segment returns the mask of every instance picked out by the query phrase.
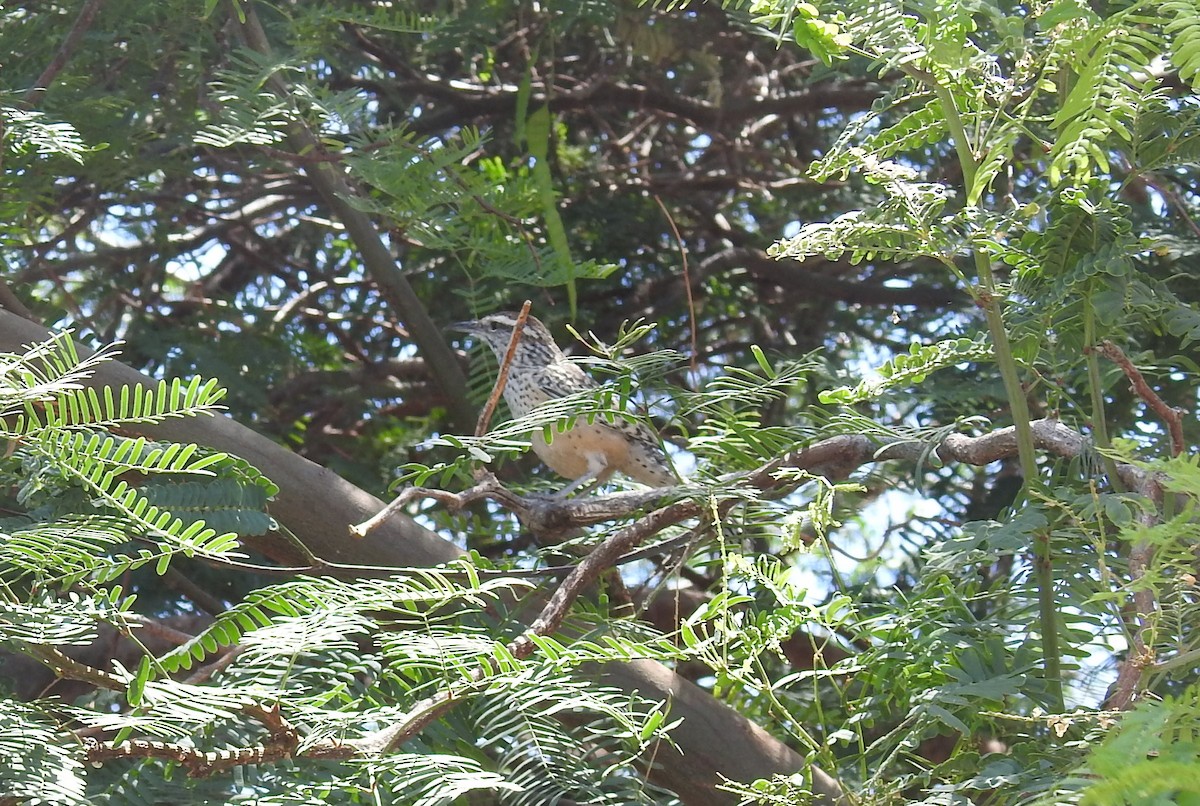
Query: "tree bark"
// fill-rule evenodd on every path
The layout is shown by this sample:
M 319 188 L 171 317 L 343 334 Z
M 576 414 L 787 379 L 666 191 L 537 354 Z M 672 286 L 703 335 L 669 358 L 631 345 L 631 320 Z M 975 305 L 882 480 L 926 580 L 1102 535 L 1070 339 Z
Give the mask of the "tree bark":
M 331 472 L 224 416 L 173 419 L 128 431 L 149 438 L 192 443 L 232 453 L 248 461 L 280 487 L 280 493 L 270 505 L 270 513 L 316 556 L 339 563 L 389 567 L 428 566 L 455 560 L 462 550 L 403 515 L 392 517 L 364 539 L 351 538 L 348 526 L 362 522 L 382 508 L 385 503 Z M 736 796 L 714 790 L 723 777 L 742 782 L 795 772 L 805 767 L 803 758 L 761 728 L 658 662 L 641 660 L 605 666 L 599 676 L 603 682 L 654 700 L 669 700 L 673 717 L 684 721 L 671 733 L 679 749 L 661 746 L 653 751 L 652 779 L 678 793 L 688 806 L 715 806 L 737 803 Z M 46 340 L 52 335 L 47 329 L 0 308 L 0 351 L 22 354 L 25 345 Z M 150 385 L 157 381 L 117 361 L 101 364 L 91 381 L 95 386 Z M 286 566 L 305 563 L 294 546 L 277 535 L 246 541 L 249 546 Z M 814 787 L 832 803 L 840 794 L 835 780 L 813 768 Z M 79 345 L 80 356 L 92 353 Z

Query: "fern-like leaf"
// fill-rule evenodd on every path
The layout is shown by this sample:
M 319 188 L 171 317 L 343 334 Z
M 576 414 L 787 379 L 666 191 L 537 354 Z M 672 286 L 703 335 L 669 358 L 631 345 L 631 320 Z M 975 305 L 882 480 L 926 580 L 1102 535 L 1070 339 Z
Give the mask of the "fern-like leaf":
M 56 721 L 37 711 L 33 706 L 11 699 L 0 699 L 0 792 L 13 803 L 54 804 L 85 806 L 92 802 L 85 794 L 84 765 L 78 757 L 78 740 L 66 732 L 53 726 Z
M 972 340 L 964 338 L 939 342 L 928 347 L 913 343 L 908 354 L 899 354 L 878 369 L 879 379 L 862 382 L 854 388 L 843 387 L 822 392 L 820 398 L 822 402 L 850 405 L 872 399 L 889 390 L 909 387 L 920 382 L 933 371 L 965 362 L 974 362 L 991 360 L 992 348 L 982 336 Z
M 1172 61 L 1177 68 L 1182 79 L 1195 85 L 1200 72 L 1200 5 L 1190 0 L 1168 0 L 1161 5 L 1162 12 L 1170 18 L 1164 31 L 1171 40 L 1170 52 Z
M 1084 182 L 1096 173 L 1109 172 L 1109 150 L 1113 140 L 1132 142 L 1132 125 L 1142 92 L 1141 83 L 1134 77 L 1147 75 L 1152 62 L 1162 51 L 1163 42 L 1153 31 L 1154 20 L 1127 13 L 1115 16 L 1080 43 L 1076 52 L 1082 54 L 1082 67 L 1073 86 L 1051 124 L 1059 133 L 1050 156 L 1049 178 L 1054 185 L 1068 177 L 1077 182 Z
M 263 510 L 269 497 L 262 487 L 247 484 L 237 479 L 223 478 L 210 481 L 194 481 L 171 484 L 148 484 L 140 488 L 142 494 L 152 504 L 171 511 L 186 524 L 201 520 L 216 531 L 234 533 L 240 536 L 261 535 L 274 528 L 274 520 Z
M 410 611 L 413 624 L 427 628 L 439 620 L 434 611 L 451 603 L 457 603 L 456 615 L 464 609 L 480 609 L 493 601 L 500 592 L 528 584 L 512 579 L 476 580 L 474 584 L 467 584 L 436 569 L 411 569 L 406 575 L 392 579 L 358 583 L 345 583 L 328 579 L 303 579 L 255 591 L 224 613 L 207 629 L 185 644 L 159 658 L 159 664 L 169 672 L 185 668 L 217 651 L 220 646 L 230 646 L 239 642 L 245 634 L 274 624 L 278 616 L 296 618 L 309 613 L 330 610 L 352 613 L 375 611 L 393 612 L 392 620 L 398 624 L 407 620 L 400 611 Z
M 148 443 L 144 438 L 133 439 L 93 433 L 50 430 L 31 443 L 29 448 L 51 461 L 74 482 L 81 485 L 105 505 L 133 521 L 145 534 L 165 541 L 187 554 L 218 556 L 229 554 L 236 549 L 236 534 L 230 533 L 218 534 L 198 519 L 187 523 L 169 511 L 155 505 L 135 487 L 119 477 L 132 471 L 149 475 L 158 474 L 213 475 L 209 467 L 224 460 L 225 454 L 205 454 L 194 445 Z
M 18 154 L 33 153 L 43 157 L 52 156 L 64 156 L 81 165 L 84 157 L 90 150 L 72 124 L 60 121 L 52 122 L 41 112 L 4 106 L 0 106 L 0 124 L 4 130 L 5 147 Z
M 912 91 L 909 83 L 902 81 L 901 88 L 908 91 L 894 91 L 875 101 L 869 111 L 849 124 L 823 157 L 809 168 L 809 175 L 820 182 L 839 176 L 844 178 L 858 170 L 864 154 L 876 160 L 882 161 L 946 138 L 945 125 L 939 102 L 925 90 Z M 905 111 L 911 105 L 920 105 L 915 109 Z M 888 124 L 888 118 L 900 118 Z

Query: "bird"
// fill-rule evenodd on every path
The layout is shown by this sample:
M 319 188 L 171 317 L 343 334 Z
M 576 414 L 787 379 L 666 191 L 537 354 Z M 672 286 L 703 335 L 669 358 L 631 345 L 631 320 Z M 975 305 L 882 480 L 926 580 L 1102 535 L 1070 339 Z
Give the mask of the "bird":
M 554 433 L 548 442 L 540 429 L 531 435 L 532 450 L 552 471 L 573 481 L 556 495 L 565 496 L 588 484 L 600 485 L 618 471 L 638 482 L 653 487 L 669 487 L 678 482 L 657 437 L 647 425 L 618 418 L 611 421 L 579 415 L 564 431 Z M 563 353 L 544 324 L 532 315 L 525 322 L 513 356 L 503 394 L 513 417 L 522 417 L 548 401 L 599 388 L 599 384 Z M 518 317 L 516 313 L 503 312 L 487 315 L 475 321 L 458 323 L 453 328 L 478 338 L 492 348 L 500 362 L 504 360 Z

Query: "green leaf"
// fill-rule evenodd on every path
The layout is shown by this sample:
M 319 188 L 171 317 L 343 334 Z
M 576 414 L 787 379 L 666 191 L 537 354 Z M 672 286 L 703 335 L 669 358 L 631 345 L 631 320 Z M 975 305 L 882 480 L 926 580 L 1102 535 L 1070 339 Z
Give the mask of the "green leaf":
M 142 704 L 145 687 L 152 674 L 152 658 L 147 655 L 143 655 L 135 672 L 129 681 L 126 694 L 126 700 L 130 706 L 136 708 Z

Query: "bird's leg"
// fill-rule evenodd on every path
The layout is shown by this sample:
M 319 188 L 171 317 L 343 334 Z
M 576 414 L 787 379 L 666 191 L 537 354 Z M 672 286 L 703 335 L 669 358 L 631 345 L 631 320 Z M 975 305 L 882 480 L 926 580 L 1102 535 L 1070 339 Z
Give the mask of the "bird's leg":
M 554 495 L 555 498 L 564 498 L 578 491 L 586 492 L 603 483 L 614 474 L 614 469 L 608 466 L 607 458 L 602 452 L 592 452 L 587 455 L 588 470 Z

